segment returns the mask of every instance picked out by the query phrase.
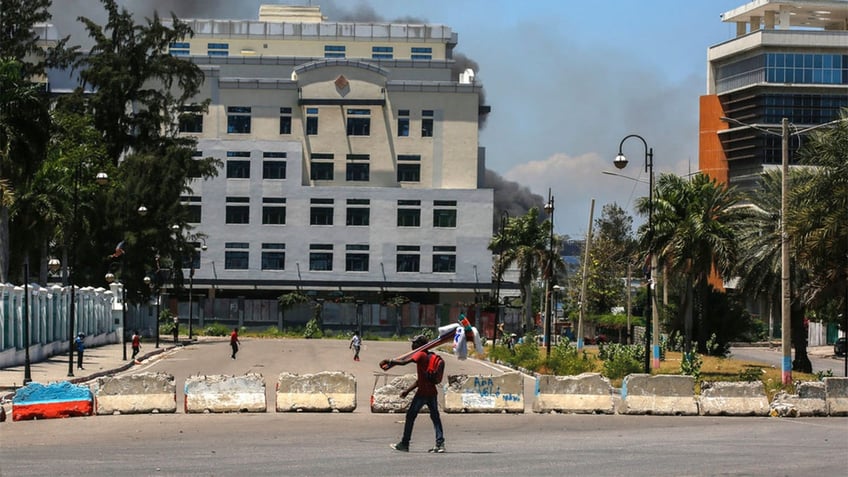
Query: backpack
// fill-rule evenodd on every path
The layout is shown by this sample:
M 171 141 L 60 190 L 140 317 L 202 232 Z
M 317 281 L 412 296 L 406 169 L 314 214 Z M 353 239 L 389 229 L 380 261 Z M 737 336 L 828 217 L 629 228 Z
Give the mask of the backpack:
M 433 384 L 438 384 L 442 382 L 444 373 L 445 363 L 444 359 L 436 353 L 428 353 L 429 358 L 425 372 L 425 376 L 428 381 Z

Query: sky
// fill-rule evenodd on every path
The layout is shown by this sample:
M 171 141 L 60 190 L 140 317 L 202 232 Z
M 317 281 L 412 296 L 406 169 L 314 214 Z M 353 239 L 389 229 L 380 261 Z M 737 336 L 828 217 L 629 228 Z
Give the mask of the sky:
M 634 198 L 646 195 L 645 146 L 638 138 L 627 139 L 622 147 L 631 164 L 619 171 L 611 165 L 623 138 L 633 133 L 642 137 L 653 153 L 653 174 L 695 172 L 698 167 L 698 102 L 706 90 L 706 59 L 708 47 L 733 38 L 736 25 L 722 22 L 719 15 L 744 4 L 748 0 L 538 0 L 531 2 L 496 0 L 248 0 L 118 0 L 141 20 L 155 9 L 167 17 L 170 11 L 187 18 L 225 18 L 256 19 L 260 3 L 306 4 L 319 5 L 330 21 L 390 21 L 404 19 L 450 26 L 458 35 L 457 51 L 480 65 L 476 78 L 485 88 L 486 103 L 493 109 L 480 133 L 480 145 L 486 148 L 486 166 L 507 180 L 516 182 L 546 199 L 549 189 L 555 200 L 554 232 L 577 239 L 585 237 L 593 198 L 595 202 L 594 219 L 598 219 L 604 204 L 616 203 L 634 216 L 635 224 L 645 221 L 634 212 Z M 106 18 L 98 0 L 53 0 L 54 20 L 63 36 L 79 29 L 75 17 Z M 634 179 L 605 175 L 601 171 L 614 171 Z

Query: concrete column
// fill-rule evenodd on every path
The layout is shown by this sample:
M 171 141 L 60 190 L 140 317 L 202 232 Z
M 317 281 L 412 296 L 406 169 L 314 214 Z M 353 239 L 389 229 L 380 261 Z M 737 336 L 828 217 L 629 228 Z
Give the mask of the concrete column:
M 750 30 L 751 32 L 758 31 L 762 29 L 762 24 L 761 26 L 762 21 L 761 17 L 757 16 L 751 16 L 750 19 Z
M 744 22 L 737 22 L 736 25 L 736 36 L 739 37 L 744 36 L 747 32 L 747 24 Z
M 764 15 L 764 28 L 767 30 L 775 30 L 775 13 L 777 12 L 771 11 L 766 11 Z
M 789 7 L 784 5 L 782 5 L 778 14 L 778 28 L 781 30 L 790 30 L 790 21 L 791 17 Z

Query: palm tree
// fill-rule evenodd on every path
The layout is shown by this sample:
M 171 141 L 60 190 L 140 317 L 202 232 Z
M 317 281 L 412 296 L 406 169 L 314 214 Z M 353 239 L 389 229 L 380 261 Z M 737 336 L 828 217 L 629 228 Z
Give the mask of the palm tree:
M 695 303 L 699 304 L 698 313 L 698 323 L 703 327 L 707 327 L 706 318 L 710 287 L 709 278 L 714 270 L 723 278 L 730 278 L 737 254 L 736 240 L 734 229 L 746 215 L 745 209 L 736 206 L 741 198 L 734 188 L 721 184 L 704 174 L 697 174 L 688 180 L 672 174 L 662 174 L 658 180 L 654 199 L 653 236 L 651 242 L 647 243 L 647 228 L 642 226 L 640 232 L 643 248 L 657 254 L 658 262 L 668 267 L 670 273 L 683 278 L 685 282 L 683 300 L 685 341 L 687 357 L 691 352 L 691 345 L 694 331 L 693 318 Z M 649 208 L 649 198 L 640 198 L 637 202 L 637 211 L 646 215 Z M 705 346 L 705 335 L 697 338 L 702 350 Z
M 763 174 L 761 181 L 761 188 L 749 195 L 748 219 L 739 227 L 740 247 L 741 251 L 738 259 L 735 273 L 739 278 L 739 289 L 745 295 L 754 298 L 765 298 L 770 309 L 778 309 L 781 292 L 781 247 L 780 222 L 782 187 L 782 174 L 780 170 L 774 169 Z M 795 257 L 790 269 L 790 313 L 791 333 L 795 354 L 792 369 L 801 372 L 812 372 L 811 364 L 807 356 L 806 335 L 803 324 L 806 306 L 798 294 L 801 284 L 810 282 L 808 270 L 798 259 L 800 252 L 798 234 L 792 231 L 798 221 L 796 200 L 792 203 L 787 221 L 787 231 L 790 237 L 790 256 Z M 812 171 L 792 169 L 789 175 L 789 188 L 793 191 L 792 196 L 800 189 L 800 185 L 809 181 L 805 177 Z
M 793 185 L 790 197 L 792 206 L 788 223 L 790 235 L 797 239 L 797 257 L 810 271 L 810 279 L 799 288 L 804 303 L 818 303 L 836 295 L 847 296 L 843 293 L 848 286 L 848 271 L 845 260 L 848 255 L 848 186 L 848 109 L 843 109 L 842 120 L 832 128 L 820 129 L 811 134 L 800 152 L 800 163 L 816 167 L 805 168 Z
M 525 306 L 524 324 L 528 330 L 532 328 L 532 314 L 531 285 L 546 264 L 546 258 L 548 254 L 550 228 L 551 224 L 549 220 L 540 223 L 539 216 L 539 208 L 533 207 L 523 216 L 509 218 L 502 234 L 496 234 L 488 246 L 492 250 L 502 250 L 495 268 L 505 269 L 515 264 L 519 271 L 519 280 L 522 302 Z
M 748 195 L 748 201 L 750 205 L 748 218 L 741 224 L 737 231 L 739 240 L 740 252 L 737 262 L 735 274 L 738 278 L 737 288 L 743 296 L 765 301 L 768 310 L 766 314 L 772 321 L 773 311 L 779 309 L 781 282 L 781 242 L 780 231 L 781 189 L 782 175 L 780 170 L 772 169 L 763 174 L 759 189 L 754 193 Z

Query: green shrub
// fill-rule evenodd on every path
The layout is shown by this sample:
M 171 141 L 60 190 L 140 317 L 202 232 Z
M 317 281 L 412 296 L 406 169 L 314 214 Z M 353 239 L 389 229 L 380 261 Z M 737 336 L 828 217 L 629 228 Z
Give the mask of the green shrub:
M 540 355 L 539 347 L 536 343 L 535 335 L 528 335 L 523 343 L 514 346 L 515 353 L 512 364 L 519 367 L 534 371 L 538 370 L 541 366 L 542 362 Z
M 205 326 L 201 331 L 201 334 L 207 336 L 227 336 L 231 333 L 231 328 L 225 325 L 216 322 Z
M 577 375 L 586 372 L 590 372 L 594 370 L 596 361 L 587 354 L 585 350 L 579 351 L 576 346 L 571 344 L 568 340 L 564 340 L 551 349 L 551 353 L 546 362 L 546 366 L 551 374 L 570 376 Z
M 681 374 L 693 376 L 695 381 L 699 381 L 703 362 L 702 356 L 697 353 L 693 352 L 688 354 L 684 353 L 683 358 L 681 361 Z
M 317 338 L 322 338 L 323 334 L 317 318 L 313 318 L 307 323 L 303 333 L 303 337 L 308 339 Z
M 609 379 L 614 380 L 621 379 L 630 374 L 643 372 L 644 350 L 643 346 L 634 345 L 608 344 L 599 346 L 599 357 L 604 361 L 602 374 Z

